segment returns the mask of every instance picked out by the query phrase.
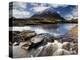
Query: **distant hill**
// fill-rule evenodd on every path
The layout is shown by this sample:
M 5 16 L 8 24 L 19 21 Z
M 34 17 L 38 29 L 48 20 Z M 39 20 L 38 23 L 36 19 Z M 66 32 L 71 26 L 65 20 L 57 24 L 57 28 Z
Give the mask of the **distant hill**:
M 32 18 L 36 18 L 45 19 L 53 19 L 54 20 L 55 19 L 66 20 L 62 17 L 55 11 L 52 12 L 51 10 L 47 9 L 45 11 L 38 13 L 34 14 L 32 17 Z
M 23 20 L 22 18 L 14 18 L 14 17 L 12 17 L 9 19 L 10 21 L 14 21 L 12 23 L 13 26 L 25 26 L 25 25 L 33 25 L 33 24 L 56 24 L 56 23 L 77 23 L 78 21 L 77 19 L 72 19 L 72 20 L 66 20 L 58 14 L 56 11 L 46 10 L 42 12 L 39 12 L 33 15 L 32 17 L 29 18 L 24 18 Z M 11 23 L 10 23 L 11 24 Z M 10 26 L 11 26 L 11 25 Z

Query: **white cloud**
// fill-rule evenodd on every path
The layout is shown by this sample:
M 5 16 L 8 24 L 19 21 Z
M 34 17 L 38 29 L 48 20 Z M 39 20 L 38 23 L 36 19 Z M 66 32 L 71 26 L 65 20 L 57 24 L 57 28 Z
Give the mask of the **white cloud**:
M 29 18 L 31 16 L 31 12 L 27 11 L 26 8 L 27 4 L 24 2 L 13 2 L 13 11 L 12 9 L 13 13 L 13 17 L 20 18 Z
M 27 4 L 28 3 L 22 2 L 13 2 L 13 17 L 20 18 L 28 18 L 32 16 L 32 14 L 33 14 L 37 12 L 41 12 L 48 8 L 47 6 L 46 8 L 46 4 L 41 4 L 35 3 L 31 3 L 32 6 L 33 4 L 33 7 L 32 8 L 28 8 L 29 9 L 31 9 L 33 13 L 32 13 L 29 11 L 27 11 Z M 10 14 L 11 14 L 11 13 L 10 12 Z
M 32 6 L 37 7 L 44 7 L 42 6 L 47 7 L 47 4 L 45 3 L 31 3 Z
M 31 3 L 30 5 L 36 7 L 40 5 L 37 3 Z
M 65 15 L 65 19 L 70 20 L 74 17 L 70 14 L 66 14 L 68 15 Z
M 50 4 L 50 6 L 54 8 L 63 7 L 67 7 L 67 5 L 62 5 L 64 4 L 60 5 L 62 4 Z
M 25 9 L 27 4 L 24 2 L 13 2 L 13 9 L 21 8 Z
M 66 15 L 65 16 L 65 17 L 67 20 L 76 19 L 78 18 L 78 10 L 79 9 L 75 8 L 71 11 L 72 12 Z
M 78 18 L 78 8 L 77 7 L 72 11 L 73 19 Z
M 33 7 L 31 10 L 34 12 L 40 12 L 45 11 L 43 10 L 50 8 L 48 7 Z
M 17 18 L 26 18 L 27 16 L 27 18 L 31 16 L 30 12 L 26 11 L 22 11 L 15 9 L 13 9 L 13 16 Z
M 17 18 L 28 18 L 32 16 L 32 14 L 39 12 L 40 12 L 40 13 L 46 9 L 50 8 L 51 7 L 55 8 L 62 7 L 67 7 L 67 5 L 60 5 L 54 4 L 55 5 L 52 4 L 48 4 L 48 5 L 45 3 L 40 4 L 42 3 L 32 3 L 30 4 L 34 7 L 28 8 L 29 9 L 31 10 L 29 11 L 28 12 L 27 8 L 27 3 L 23 2 L 14 2 L 13 4 L 13 16 Z M 78 8 L 73 9 L 71 13 L 65 15 L 65 18 L 69 20 L 71 20 L 73 18 L 74 19 L 78 18 L 78 14 L 77 9 Z M 60 11 L 58 11 L 56 12 L 60 14 Z M 12 12 L 10 12 L 10 17 L 12 13 Z M 31 13 L 31 11 L 32 11 L 32 12 Z

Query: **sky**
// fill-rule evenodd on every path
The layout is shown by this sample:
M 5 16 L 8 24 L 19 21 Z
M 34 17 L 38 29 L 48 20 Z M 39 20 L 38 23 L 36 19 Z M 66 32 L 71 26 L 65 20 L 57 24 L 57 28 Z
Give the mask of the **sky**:
M 19 2 L 13 2 L 13 8 L 11 5 L 10 10 L 10 14 L 9 12 L 10 16 L 10 18 L 13 11 L 13 15 L 12 16 L 16 18 L 29 18 L 35 14 L 35 13 L 39 13 L 45 11 L 47 9 L 52 11 L 53 13 L 54 10 L 64 18 L 68 20 L 74 19 L 78 18 L 78 6 L 74 5 L 67 5 L 55 4 L 41 3 L 33 3 Z M 11 11 L 12 11 L 12 12 L 11 13 Z

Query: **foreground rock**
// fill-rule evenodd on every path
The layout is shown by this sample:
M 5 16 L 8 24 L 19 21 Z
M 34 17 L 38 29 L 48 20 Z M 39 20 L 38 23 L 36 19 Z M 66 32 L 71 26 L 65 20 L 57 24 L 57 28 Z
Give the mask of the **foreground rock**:
M 36 36 L 36 33 L 34 31 L 30 31 L 26 30 L 27 31 L 20 31 L 22 32 L 16 31 L 12 31 L 11 34 L 12 32 L 12 36 L 10 36 L 10 39 L 9 44 L 12 45 L 16 42 L 17 44 L 15 45 L 19 45 L 21 43 L 19 42 L 24 42 L 31 39 L 32 37 Z
M 33 37 L 37 35 L 36 34 L 34 31 L 26 30 L 28 31 L 23 31 L 19 34 L 24 38 L 25 41 L 28 40 Z
M 9 39 L 9 45 L 13 45 L 16 41 L 16 45 L 19 45 L 20 42 L 24 40 L 23 39 L 22 36 L 18 35 L 21 33 L 18 31 L 8 31 L 10 32 Z
M 33 52 L 32 56 L 35 57 L 48 56 L 52 56 L 65 55 L 70 55 L 70 52 L 68 50 L 62 49 L 63 44 L 58 42 L 59 41 L 54 41 L 53 43 L 49 42 L 45 45 L 43 46 L 41 46 L 34 50 L 34 54 Z
M 47 33 L 41 33 L 43 34 L 39 34 L 32 38 L 31 37 L 31 41 L 32 43 L 31 48 L 33 48 L 45 45 L 49 42 L 54 42 L 54 37 Z
M 19 46 L 20 47 L 21 47 L 20 50 L 24 50 L 25 53 L 26 51 L 26 57 L 37 57 L 48 56 L 52 56 L 65 55 L 70 55 L 74 53 L 75 55 L 76 53 L 74 49 L 75 49 L 76 45 L 75 48 L 73 44 L 72 46 L 74 47 L 72 50 L 72 53 L 71 51 L 66 49 L 66 48 L 62 48 L 66 46 L 68 49 L 69 46 L 66 45 L 69 43 L 64 42 L 66 43 L 61 43 L 56 40 L 53 41 L 55 42 L 48 42 L 47 44 L 38 46 L 37 47 L 36 49 L 35 47 L 30 49 L 29 51 L 28 48 L 30 48 L 31 44 L 29 47 L 27 44 L 27 42 L 22 43 L 22 41 Z M 23 53 L 23 51 L 21 52 L 17 52 L 20 53 L 19 56 L 23 55 L 25 55 L 21 53 Z M 25 46 L 22 47 L 23 44 Z M 14 47 L 16 47 L 15 45 Z M 18 57 L 18 55 L 16 56 Z M 17 48 L 17 50 L 18 50 L 18 49 Z
M 60 55 L 65 55 L 78 54 L 78 45 L 77 38 L 73 38 L 74 36 L 66 34 L 66 36 L 64 35 L 63 37 L 55 39 L 56 38 L 48 33 L 45 33 L 37 34 L 33 31 L 23 31 L 19 32 L 13 32 L 13 40 L 10 42 L 15 43 L 16 41 L 18 46 L 13 46 L 17 48 L 19 45 L 20 51 L 23 50 L 22 52 L 25 51 L 26 53 L 26 51 L 28 52 L 24 55 L 28 57 L 32 57 L 47 56 L 52 56 L 57 55 L 55 56 Z M 22 54 L 21 51 L 20 53 Z M 14 49 L 15 51 L 15 48 Z
M 41 33 L 43 34 L 39 34 L 32 38 L 31 41 L 31 42 L 36 43 L 38 43 L 42 41 L 47 42 L 53 42 L 54 41 L 54 37 L 47 33 Z
M 31 38 L 30 42 L 31 42 L 31 45 L 30 44 L 27 50 L 37 49 L 40 48 L 41 51 L 41 48 L 40 47 L 44 47 L 42 51 L 42 53 L 40 53 L 41 55 L 45 55 L 43 54 L 43 50 L 46 51 L 46 49 L 49 49 L 50 50 L 50 48 L 52 49 L 52 48 L 54 48 L 53 45 L 51 45 L 47 47 L 44 47 L 45 46 L 48 45 L 48 43 L 54 43 L 55 38 L 52 36 L 50 34 L 46 33 L 39 34 Z M 62 42 L 60 42 L 58 40 L 56 40 L 57 41 L 56 44 L 58 44 L 58 46 L 56 45 L 56 47 L 55 48 L 57 48 L 59 46 L 60 49 L 59 50 L 57 50 L 57 52 L 55 52 L 55 54 L 52 55 L 56 55 L 56 53 L 59 55 L 58 52 L 63 52 L 63 53 L 60 53 L 60 55 L 62 54 L 62 55 L 66 55 L 66 54 L 77 54 L 78 53 L 78 46 L 77 43 L 72 42 L 72 40 L 69 40 L 67 41 L 68 38 L 65 39 L 66 41 L 64 41 L 63 43 Z M 26 47 L 27 45 L 25 44 L 25 45 L 22 45 Z M 37 53 L 40 52 L 39 50 Z M 47 52 L 44 52 L 47 53 Z M 61 46 L 61 45 L 63 45 Z M 49 48 L 49 47 L 51 47 Z M 67 41 L 67 42 L 66 42 Z M 55 46 L 55 45 L 54 46 Z M 47 54 L 46 55 L 47 55 Z

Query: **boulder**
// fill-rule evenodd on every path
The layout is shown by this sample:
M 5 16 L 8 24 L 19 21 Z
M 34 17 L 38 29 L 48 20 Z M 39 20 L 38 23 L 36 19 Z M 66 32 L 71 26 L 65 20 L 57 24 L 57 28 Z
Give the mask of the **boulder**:
M 41 56 L 58 56 L 58 55 L 70 55 L 70 52 L 68 50 L 62 49 L 62 47 L 61 46 L 62 46 L 62 43 L 59 42 L 57 41 L 54 41 L 54 42 L 48 42 L 46 45 L 42 46 L 41 47 L 38 47 L 38 49 L 34 51 L 34 54 L 33 54 L 34 57 L 37 57 L 38 56 L 38 57 L 41 57 Z M 61 45 L 61 46 L 60 46 Z
M 24 31 L 12 31 L 12 37 L 9 39 L 12 39 L 9 44 L 12 45 L 10 44 L 14 45 L 12 44 L 16 42 L 18 43 L 15 45 L 19 45 L 21 43 L 19 42 L 24 42 L 28 40 L 31 40 L 29 39 L 33 37 L 37 34 L 33 31 L 29 31 L 28 30 Z
M 29 41 L 24 41 L 26 42 L 22 42 L 20 43 L 21 47 L 22 48 L 26 50 L 28 50 L 31 44 L 31 42 Z
M 35 48 L 46 45 L 48 42 L 54 42 L 54 40 L 53 36 L 49 35 L 51 34 L 45 33 L 41 33 L 43 34 L 39 34 L 32 38 L 31 37 L 32 46 L 31 44 L 30 49 Z
M 37 35 L 36 34 L 34 31 L 26 30 L 27 31 L 23 31 L 19 34 L 24 38 L 25 41 L 28 40 L 33 37 Z
M 45 43 L 49 42 L 53 42 L 54 40 L 53 36 L 49 35 L 51 34 L 45 33 L 41 33 L 43 34 L 39 34 L 32 38 L 31 41 L 31 42 L 35 44 L 36 43 L 42 42 Z
M 21 32 L 17 31 L 9 31 L 9 45 L 13 45 L 13 43 L 18 42 L 19 42 L 19 39 L 22 40 L 21 36 L 17 35 Z
M 18 42 L 17 43 L 15 46 L 20 44 L 20 42 L 22 42 L 24 40 L 23 37 L 18 34 L 17 33 L 14 37 L 13 35 L 12 43 Z

